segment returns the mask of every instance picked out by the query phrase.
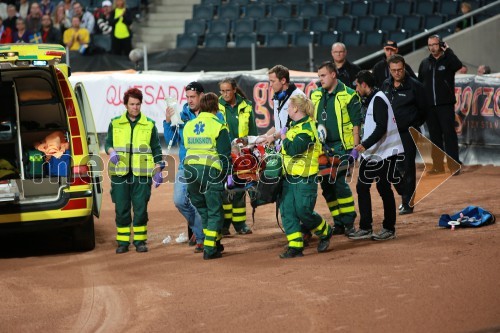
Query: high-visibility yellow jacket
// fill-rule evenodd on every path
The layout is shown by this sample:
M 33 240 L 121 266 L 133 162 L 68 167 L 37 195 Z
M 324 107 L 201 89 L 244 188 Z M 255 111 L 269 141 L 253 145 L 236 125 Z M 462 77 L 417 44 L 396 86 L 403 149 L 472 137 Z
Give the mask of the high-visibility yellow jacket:
M 250 127 L 250 122 L 253 110 L 252 109 L 252 104 L 244 98 L 240 97 L 241 101 L 237 106 L 238 116 L 237 114 L 238 124 L 238 133 L 237 137 L 245 137 L 249 135 L 256 135 L 256 133 L 249 133 Z M 219 99 L 219 110 L 224 116 L 226 123 L 230 126 L 227 120 L 226 109 L 225 105 L 222 103 L 220 103 L 224 101 L 221 96 Z M 234 133 L 234 129 L 232 132 L 230 127 L 229 130 L 230 133 Z M 231 135 L 231 138 L 233 139 L 237 138 Z

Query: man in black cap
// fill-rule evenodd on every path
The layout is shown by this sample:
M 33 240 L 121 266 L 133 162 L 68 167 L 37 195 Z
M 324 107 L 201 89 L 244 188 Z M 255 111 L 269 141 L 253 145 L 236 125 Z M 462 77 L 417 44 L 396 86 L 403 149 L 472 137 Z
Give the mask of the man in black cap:
M 375 86 L 380 88 L 385 80 L 390 77 L 389 67 L 387 61 L 391 56 L 398 53 L 398 46 L 396 42 L 391 40 L 387 40 L 384 45 L 384 51 L 385 55 L 383 59 L 376 63 L 373 68 L 372 71 L 375 77 Z M 405 67 L 405 72 L 406 76 L 410 76 L 416 79 L 416 75 L 410 66 L 407 63 Z

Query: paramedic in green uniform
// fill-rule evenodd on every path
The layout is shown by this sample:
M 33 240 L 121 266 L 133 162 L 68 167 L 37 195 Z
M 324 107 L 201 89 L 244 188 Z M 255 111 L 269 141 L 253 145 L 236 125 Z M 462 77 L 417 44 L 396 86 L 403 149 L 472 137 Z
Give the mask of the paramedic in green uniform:
M 227 124 L 229 132 L 230 140 L 245 137 L 250 135 L 257 136 L 257 128 L 252 108 L 252 104 L 244 95 L 242 91 L 238 88 L 235 80 L 231 78 L 226 78 L 219 83 L 220 92 L 219 103 L 219 111 L 223 114 Z M 252 232 L 246 223 L 246 196 L 244 191 L 234 193 L 231 199 L 226 191 L 223 199 L 224 215 L 224 223 L 222 231 L 223 235 L 230 235 L 229 228 L 232 223 L 237 233 L 242 234 L 251 234 Z
M 331 226 L 319 215 L 314 210 L 317 197 L 317 174 L 319 170 L 319 158 L 322 148 L 318 138 L 315 122 L 312 116 L 314 112 L 314 104 L 303 95 L 291 96 L 288 111 L 291 121 L 289 130 L 281 136 L 282 141 L 281 152 L 283 156 L 283 163 L 285 174 L 285 178 L 283 182 L 283 195 L 280 207 L 281 216 L 288 242 L 288 249 L 279 256 L 284 259 L 303 256 L 303 237 L 300 221 L 309 230 L 315 233 L 320 239 L 317 249 L 318 252 L 324 252 L 328 249 L 333 232 Z
M 360 100 L 356 92 L 337 79 L 338 72 L 334 63 L 327 61 L 320 65 L 317 73 L 322 86 L 311 93 L 311 99 L 315 106 L 315 118 L 319 124 L 325 125 L 327 134 L 325 142 L 328 148 L 333 149 L 334 155 L 341 157 L 341 166 L 346 165 L 346 161 L 352 149 L 361 142 L 359 132 L 362 117 Z M 334 221 L 334 235 L 343 234 L 347 235 L 354 231 L 354 222 L 356 215 L 352 193 L 350 188 L 345 179 L 347 170 L 337 172 L 335 182 L 324 176 L 321 182 L 321 187 L 332 217 Z
M 221 232 L 224 216 L 222 204 L 224 185 L 229 168 L 231 149 L 228 130 L 224 122 L 217 117 L 218 107 L 218 96 L 213 93 L 207 93 L 200 99 L 200 112 L 197 118 L 187 122 L 184 127 L 184 144 L 187 150 L 184 162 L 185 172 L 189 195 L 192 203 L 196 208 L 202 219 L 202 224 L 205 235 L 204 246 L 204 260 L 221 258 L 224 247 L 220 244 Z
M 136 88 L 131 88 L 125 92 L 123 100 L 127 110 L 123 115 L 111 119 L 105 145 L 105 150 L 110 156 L 110 162 L 108 168 L 111 179 L 111 197 L 115 205 L 118 248 L 115 253 L 125 253 L 129 249 L 131 230 L 130 226 L 132 222 L 131 210 L 132 206 L 134 211 L 133 224 L 133 241 L 137 252 L 147 252 L 147 226 L 148 218 L 147 207 L 151 192 L 152 178 L 158 187 L 161 182 L 160 163 L 162 159 L 162 152 L 155 122 L 141 113 L 141 107 L 143 96 L 141 91 Z

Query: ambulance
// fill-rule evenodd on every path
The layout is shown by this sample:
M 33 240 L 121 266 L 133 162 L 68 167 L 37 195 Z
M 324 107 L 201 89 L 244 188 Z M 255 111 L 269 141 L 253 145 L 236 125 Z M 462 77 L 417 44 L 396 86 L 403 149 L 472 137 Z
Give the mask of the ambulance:
M 87 251 L 95 248 L 94 217 L 99 217 L 102 198 L 102 177 L 103 163 L 99 157 L 99 145 L 91 108 L 82 83 L 76 83 L 73 88 L 69 81 L 70 69 L 62 60 L 66 52 L 64 46 L 48 44 L 0 44 L 0 233 L 59 228 L 71 229 L 73 244 L 76 250 Z

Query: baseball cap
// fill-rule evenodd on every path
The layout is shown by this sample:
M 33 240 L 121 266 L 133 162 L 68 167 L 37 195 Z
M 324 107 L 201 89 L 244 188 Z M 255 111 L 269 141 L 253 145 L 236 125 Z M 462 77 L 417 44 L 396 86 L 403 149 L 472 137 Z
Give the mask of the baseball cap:
M 195 91 L 200 93 L 204 92 L 204 88 L 203 87 L 199 82 L 194 81 L 190 83 L 186 86 L 186 91 Z
M 389 40 L 385 42 L 384 47 L 385 48 L 390 48 L 397 49 L 398 47 L 396 42 L 394 41 Z
M 109 6 L 111 7 L 112 6 L 112 2 L 108 0 L 106 0 L 102 2 L 102 7 Z

